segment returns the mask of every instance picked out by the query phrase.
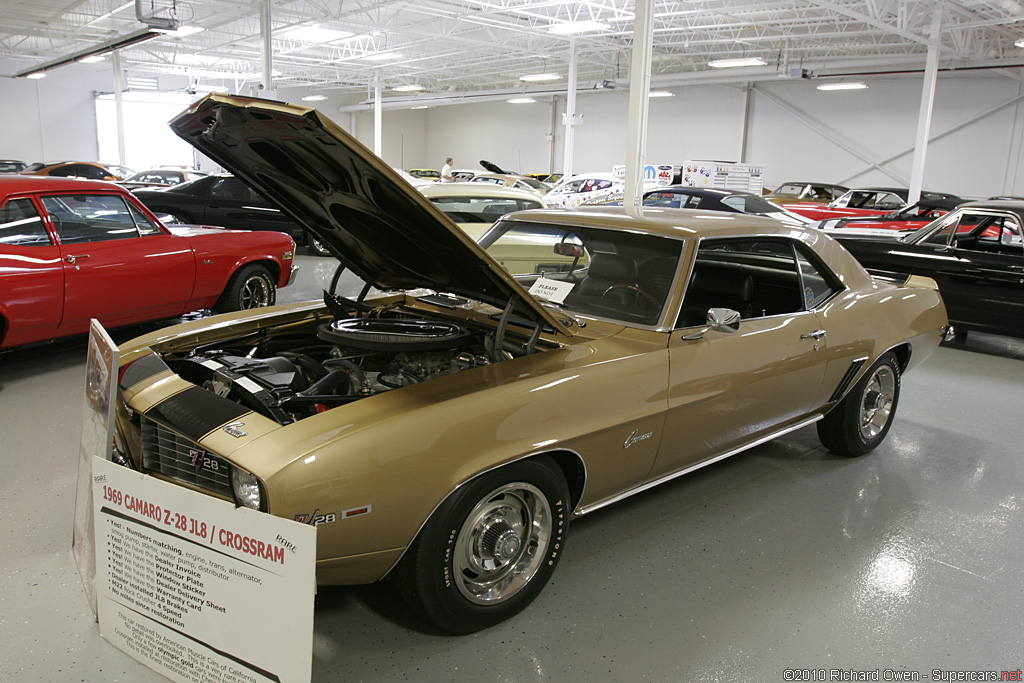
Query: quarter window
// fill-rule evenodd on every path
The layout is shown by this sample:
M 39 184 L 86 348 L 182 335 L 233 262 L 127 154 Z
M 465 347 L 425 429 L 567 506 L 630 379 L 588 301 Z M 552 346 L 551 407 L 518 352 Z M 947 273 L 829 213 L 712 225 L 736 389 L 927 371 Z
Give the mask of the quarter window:
M 0 210 L 0 244 L 20 246 L 47 246 L 53 244 L 34 205 L 28 198 L 9 200 Z

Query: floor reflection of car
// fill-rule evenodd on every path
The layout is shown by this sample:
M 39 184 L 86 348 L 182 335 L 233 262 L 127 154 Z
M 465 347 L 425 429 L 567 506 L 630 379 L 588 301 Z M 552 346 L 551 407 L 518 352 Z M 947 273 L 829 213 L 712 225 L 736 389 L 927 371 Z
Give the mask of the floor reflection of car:
M 285 234 L 228 231 L 220 228 L 167 228 L 139 205 L 128 191 L 114 184 L 59 178 L 0 176 L 0 348 L 86 332 L 92 317 L 109 327 L 171 317 L 206 308 L 230 311 L 274 304 L 277 287 L 285 286 L 293 275 L 294 242 Z
M 447 632 L 466 633 L 492 626 L 526 609 L 565 558 L 571 520 L 793 430 L 816 423 L 825 446 L 844 456 L 861 455 L 881 444 L 894 420 L 902 373 L 928 358 L 946 331 L 947 319 L 933 281 L 919 277 L 901 285 L 875 281 L 827 234 L 746 215 L 650 209 L 638 220 L 617 209 L 520 211 L 504 217 L 477 243 L 344 130 L 313 109 L 252 98 L 210 95 L 171 121 L 172 128 L 206 155 L 304 217 L 303 226 L 325 242 L 343 265 L 367 284 L 360 296 L 350 299 L 329 294 L 318 301 L 160 331 L 121 345 L 116 462 L 234 504 L 317 525 L 317 579 L 324 584 L 366 584 L 388 577 L 422 617 Z M 533 240 L 569 265 L 516 277 L 487 254 L 514 234 L 519 244 Z M 199 480 L 182 463 L 200 449 L 223 468 L 224 479 Z
M 954 199 L 923 199 L 913 205 L 909 206 L 897 211 L 877 216 L 860 216 L 821 220 L 817 226 L 821 229 L 830 229 L 843 228 L 865 230 L 883 229 L 908 231 L 917 229 L 937 218 L 947 213 L 963 202 L 959 197 Z
M 279 231 L 288 233 L 300 245 L 314 247 L 311 240 L 298 224 L 269 201 L 237 178 L 230 175 L 211 175 L 170 187 L 157 189 L 141 189 L 134 192 L 135 196 L 152 211 L 172 223 L 214 225 L 234 229 Z
M 933 278 L 938 284 L 959 340 L 964 341 L 969 330 L 974 330 L 1024 338 L 1024 244 L 1021 239 L 1021 227 L 1024 223 L 1024 201 L 981 201 L 966 203 L 913 233 L 871 237 L 856 235 L 856 230 L 841 229 L 830 232 L 867 268 L 874 272 L 900 277 L 904 274 L 919 274 Z
M 475 240 L 484 234 L 496 220 L 511 212 L 537 208 L 543 208 L 543 204 L 533 192 L 497 185 L 455 182 L 457 183 L 438 183 L 419 189 L 436 206 L 444 212 L 471 237 Z

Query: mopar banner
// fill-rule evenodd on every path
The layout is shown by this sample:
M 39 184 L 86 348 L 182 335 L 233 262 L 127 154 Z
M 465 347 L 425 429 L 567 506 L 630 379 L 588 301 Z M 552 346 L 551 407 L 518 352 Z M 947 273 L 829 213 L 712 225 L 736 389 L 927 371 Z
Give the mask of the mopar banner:
M 316 528 L 244 508 L 141 474 L 96 457 L 93 472 L 97 561 L 96 583 L 101 634 L 119 648 L 172 680 L 193 683 L 220 683 L 309 682 L 311 673 Z
M 104 458 L 109 458 L 112 442 L 113 409 L 116 386 L 115 372 L 119 364 L 119 350 L 100 323 L 92 318 L 91 323 L 86 370 L 82 436 L 80 449 L 72 548 L 93 614 L 98 610 L 94 583 L 96 567 L 93 539 L 93 515 L 91 473 L 92 456 L 98 455 Z

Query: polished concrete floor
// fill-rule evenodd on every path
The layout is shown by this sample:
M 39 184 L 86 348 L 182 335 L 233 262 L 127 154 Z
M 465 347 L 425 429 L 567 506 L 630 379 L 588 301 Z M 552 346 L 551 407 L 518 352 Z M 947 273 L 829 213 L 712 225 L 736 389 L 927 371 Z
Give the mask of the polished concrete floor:
M 786 681 L 792 669 L 879 671 L 917 672 L 923 681 L 935 671 L 1016 671 L 1024 660 L 1024 342 L 977 334 L 964 347 L 942 346 L 928 362 L 905 377 L 896 422 L 883 446 L 860 460 L 832 457 L 818 443 L 813 426 L 574 522 L 564 560 L 547 588 L 526 613 L 477 635 L 453 638 L 426 633 L 386 586 L 322 589 L 316 599 L 313 674 L 314 681 Z M 165 681 L 101 639 L 86 602 L 70 550 L 86 347 L 84 337 L 0 355 L 0 451 L 5 472 L 0 484 L 0 681 Z M 319 280 L 331 274 L 321 259 L 301 257 L 305 269 L 298 285 L 280 292 L 281 301 L 315 297 Z M 121 341 L 140 332 L 136 329 L 114 334 Z

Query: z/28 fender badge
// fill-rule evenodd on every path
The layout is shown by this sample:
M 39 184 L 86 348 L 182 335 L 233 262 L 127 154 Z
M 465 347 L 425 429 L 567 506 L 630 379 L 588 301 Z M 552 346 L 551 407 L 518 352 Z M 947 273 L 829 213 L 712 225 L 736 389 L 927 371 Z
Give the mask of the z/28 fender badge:
M 238 421 L 226 424 L 220 428 L 230 435 L 236 438 L 246 437 L 248 433 L 240 428 L 244 426 L 244 422 Z

